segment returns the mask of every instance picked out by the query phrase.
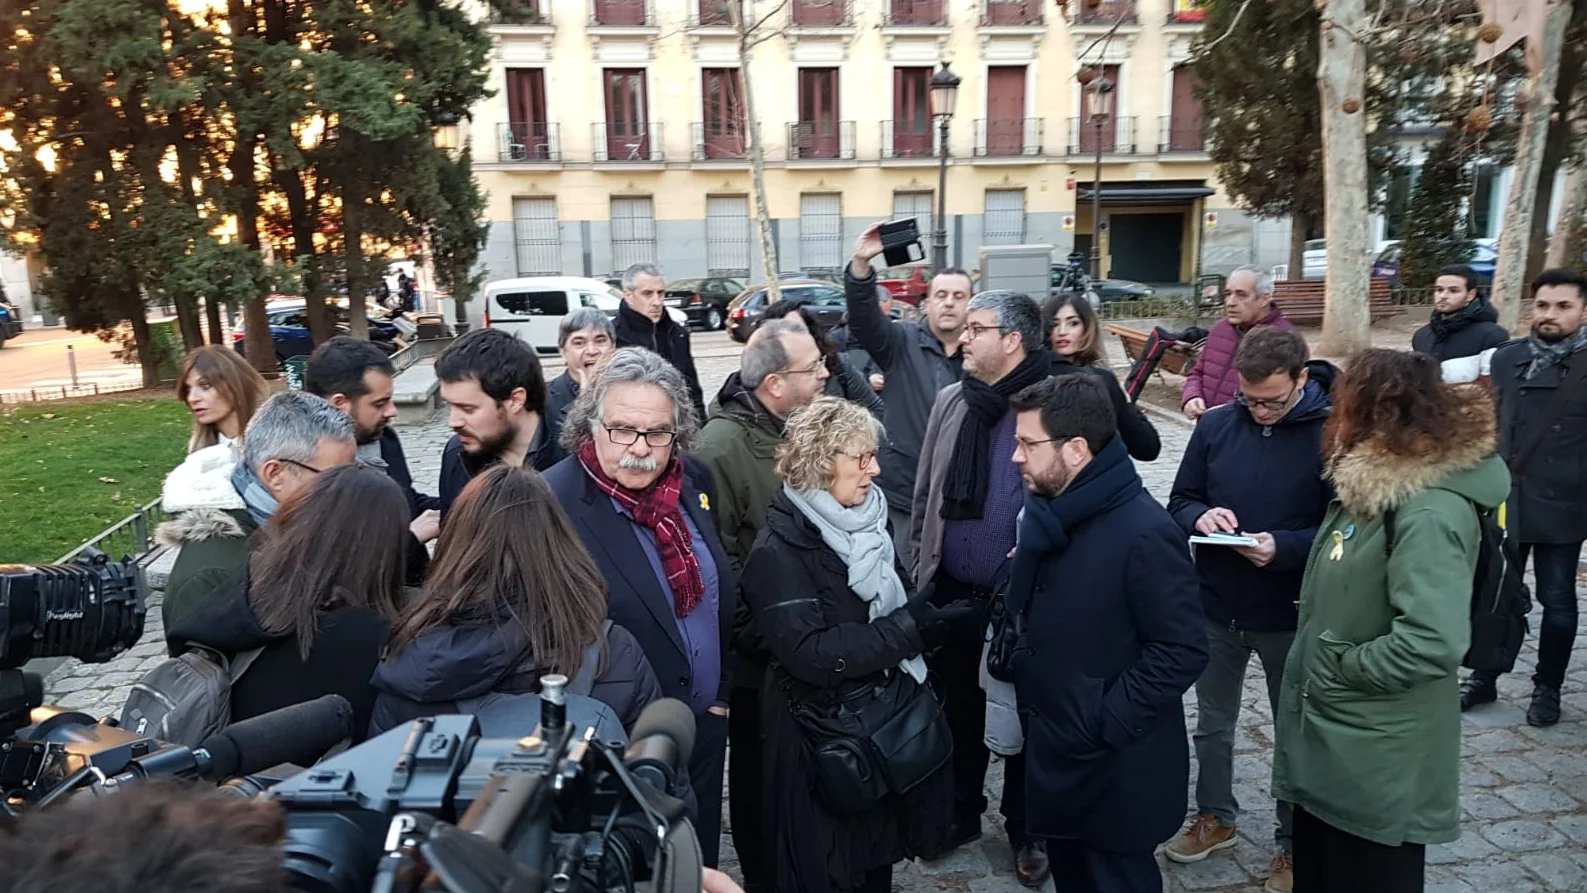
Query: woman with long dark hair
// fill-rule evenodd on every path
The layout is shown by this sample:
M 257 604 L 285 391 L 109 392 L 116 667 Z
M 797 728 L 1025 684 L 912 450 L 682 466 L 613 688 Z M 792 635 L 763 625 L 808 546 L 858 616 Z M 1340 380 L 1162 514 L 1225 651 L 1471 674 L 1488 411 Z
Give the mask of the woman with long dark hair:
M 825 395 L 839 397 L 859 404 L 880 420 L 885 408 L 880 396 L 871 386 L 864 375 L 847 361 L 838 344 L 821 327 L 803 301 L 783 300 L 773 304 L 763 313 L 762 322 L 795 317 L 805 325 L 821 351 L 822 361 L 829 373 L 824 388 Z
M 476 476 L 461 493 L 443 528 L 421 598 L 412 605 L 392 637 L 390 654 L 375 673 L 373 684 L 379 692 L 372 729 L 379 732 L 416 717 L 457 712 L 457 702 L 493 693 L 538 692 L 540 678 L 553 673 L 575 678 L 588 658 L 600 661 L 590 696 L 609 705 L 625 728 L 630 728 L 645 704 L 660 697 L 660 685 L 633 635 L 620 626 L 606 626 L 608 587 L 543 477 L 531 470 L 499 464 Z
M 192 452 L 221 443 L 230 443 L 240 438 L 252 416 L 268 395 L 268 385 L 260 374 L 236 351 L 220 345 L 208 345 L 193 350 L 186 355 L 178 377 L 177 397 L 191 410 L 194 420 L 187 451 Z
M 400 488 L 381 470 L 357 465 L 332 467 L 316 475 L 310 485 L 284 501 L 264 527 L 250 556 L 246 580 L 219 580 L 211 595 L 192 609 L 166 634 L 173 655 L 196 643 L 227 655 L 236 673 L 240 661 L 246 668 L 231 688 L 232 720 L 241 720 L 332 693 L 345 696 L 354 707 L 355 739 L 362 739 L 375 699 L 369 680 L 385 648 L 390 626 L 400 613 L 407 541 L 407 501 Z
M 1423 889 L 1425 846 L 1453 841 L 1460 836 L 1460 721 L 1457 672 L 1471 636 L 1470 604 L 1481 535 L 1478 514 L 1494 509 L 1509 496 L 1510 475 L 1497 454 L 1496 415 L 1487 389 L 1445 386 L 1437 359 L 1422 354 L 1370 348 L 1357 354 L 1333 387 L 1333 409 L 1323 437 L 1324 464 L 1337 493 L 1312 545 L 1299 603 L 1299 627 L 1285 665 L 1277 715 L 1272 794 L 1294 805 L 1294 890 L 1298 893 L 1407 893 Z
M 1161 439 L 1155 428 L 1138 407 L 1130 404 L 1115 374 L 1108 365 L 1102 343 L 1099 321 L 1094 309 L 1083 295 L 1061 294 L 1048 297 L 1042 304 L 1043 323 L 1052 357 L 1051 375 L 1082 373 L 1094 375 L 1107 389 L 1114 408 L 1120 437 L 1132 458 L 1141 461 L 1153 461 L 1160 455 Z

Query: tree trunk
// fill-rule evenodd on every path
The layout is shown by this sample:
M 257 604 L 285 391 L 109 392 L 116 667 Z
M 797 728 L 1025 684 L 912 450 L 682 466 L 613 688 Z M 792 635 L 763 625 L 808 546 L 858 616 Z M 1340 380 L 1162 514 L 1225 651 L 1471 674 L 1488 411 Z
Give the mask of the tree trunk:
M 1370 345 L 1369 289 L 1371 268 L 1367 171 L 1365 95 L 1366 51 L 1358 36 L 1371 28 L 1365 0 L 1332 0 L 1323 9 L 1318 75 L 1325 173 L 1326 300 L 1319 353 L 1342 359 Z
M 1290 242 L 1287 265 L 1289 278 L 1295 280 L 1303 279 L 1304 271 L 1304 246 L 1312 229 L 1314 221 L 1311 214 L 1304 212 L 1296 212 L 1291 218 Z
M 158 388 L 160 384 L 159 363 L 153 348 L 151 328 L 143 311 L 142 302 L 138 301 L 136 311 L 129 314 L 129 321 L 142 374 L 142 387 L 146 389 Z
M 1534 196 L 1532 227 L 1528 248 L 1525 281 L 1530 283 L 1544 267 L 1549 234 L 1549 213 L 1552 207 L 1558 172 L 1572 155 L 1574 132 L 1570 110 L 1575 109 L 1586 53 L 1576 48 L 1577 41 L 1562 38 L 1557 79 L 1553 92 L 1555 109 L 1565 111 L 1561 115 L 1551 116 L 1538 173 L 1538 184 Z M 1579 33 L 1587 24 L 1587 2 L 1573 3 L 1568 0 L 1561 0 L 1560 5 L 1573 8 L 1565 32 L 1566 38 Z
M 298 261 L 308 264 L 302 278 L 307 317 L 312 341 L 317 345 L 335 335 L 334 317 L 325 303 L 314 238 L 317 221 L 318 201 L 311 202 L 303 182 L 303 173 L 297 170 L 277 169 L 273 178 L 286 198 L 293 239 L 293 250 Z
M 1542 72 L 1522 85 L 1529 97 L 1521 124 L 1504 215 L 1497 262 L 1491 289 L 1491 299 L 1499 315 L 1499 324 L 1512 331 L 1517 328 L 1522 302 L 1538 185 L 1558 79 L 1564 35 L 1572 10 L 1571 5 L 1562 3 L 1554 7 L 1549 14 L 1541 56 Z
M 1554 224 L 1552 233 L 1549 237 L 1544 265 L 1549 268 L 1557 268 L 1567 266 L 1571 259 L 1569 248 L 1587 202 L 1587 166 L 1579 163 L 1569 168 L 1564 185 L 1559 212 Z
M 740 64 L 748 137 L 748 157 L 750 165 L 756 229 L 761 249 L 768 304 L 781 300 L 777 253 L 773 239 L 765 181 L 764 146 L 754 91 L 751 70 L 753 52 L 749 44 L 752 35 L 748 34 L 740 5 L 736 3 L 728 3 L 729 15 L 738 32 Z
M 343 188 L 342 201 L 342 231 L 345 265 L 345 276 L 348 304 L 349 334 L 355 338 L 367 340 L 369 336 L 364 287 L 366 263 L 362 253 L 363 217 L 363 201 L 356 176 L 348 179 Z M 344 130 L 342 135 L 344 151 L 354 150 L 361 138 Z M 349 139 L 354 145 L 346 145 Z
M 205 344 L 197 307 L 192 298 L 178 297 L 175 301 L 176 314 L 183 345 L 185 351 L 192 351 Z
M 218 345 L 224 343 L 224 330 L 220 310 L 220 302 L 213 297 L 205 298 L 205 313 L 209 336 L 208 343 Z

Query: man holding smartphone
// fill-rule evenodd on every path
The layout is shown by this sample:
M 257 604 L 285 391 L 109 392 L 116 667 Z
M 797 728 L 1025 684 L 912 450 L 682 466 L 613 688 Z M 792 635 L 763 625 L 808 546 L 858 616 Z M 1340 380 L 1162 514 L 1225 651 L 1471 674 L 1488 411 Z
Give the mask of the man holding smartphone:
M 962 371 L 959 344 L 973 287 L 969 273 L 957 268 L 945 268 L 935 274 L 923 305 L 925 320 L 913 322 L 895 321 L 882 312 L 876 297 L 876 277 L 870 262 L 883 252 L 881 231 L 887 220 L 870 225 L 859 238 L 844 278 L 850 334 L 854 344 L 867 351 L 885 377 L 883 421 L 886 437 L 880 456 L 881 473 L 876 480 L 887 498 L 896 552 L 909 572 L 914 572 L 914 556 L 907 551 L 917 466 L 927 425 L 938 392 L 961 379 Z

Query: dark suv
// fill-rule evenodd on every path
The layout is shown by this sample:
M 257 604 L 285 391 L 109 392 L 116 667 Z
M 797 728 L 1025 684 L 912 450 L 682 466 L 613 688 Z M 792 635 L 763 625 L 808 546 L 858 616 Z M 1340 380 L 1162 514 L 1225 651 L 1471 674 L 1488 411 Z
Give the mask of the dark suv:
M 843 288 L 828 281 L 809 279 L 789 279 L 780 281 L 782 300 L 799 301 L 806 305 L 824 331 L 842 324 L 847 312 Z M 747 289 L 730 303 L 728 314 L 728 330 L 731 338 L 740 343 L 745 342 L 759 323 L 768 305 L 766 287 L 762 285 Z
M 725 327 L 729 305 L 745 288 L 739 280 L 722 277 L 703 278 L 679 280 L 667 285 L 665 295 L 665 304 L 685 312 L 690 325 L 700 327 L 708 331 L 716 331 Z

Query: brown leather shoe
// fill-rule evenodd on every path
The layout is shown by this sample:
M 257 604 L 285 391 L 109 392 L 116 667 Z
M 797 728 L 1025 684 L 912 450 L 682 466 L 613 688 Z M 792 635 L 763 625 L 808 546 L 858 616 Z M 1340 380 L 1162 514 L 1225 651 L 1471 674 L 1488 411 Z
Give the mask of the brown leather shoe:
M 1292 893 L 1293 887 L 1293 859 L 1292 854 L 1280 849 L 1271 862 L 1270 875 L 1263 888 L 1266 893 Z
M 1235 846 L 1237 842 L 1237 833 L 1235 828 L 1224 825 L 1220 820 L 1210 814 L 1199 813 L 1183 833 L 1165 847 L 1164 853 L 1167 858 L 1178 863 L 1187 864 L 1201 861 L 1214 852 Z
M 1020 847 L 1015 858 L 1016 873 L 1020 884 L 1027 887 L 1041 887 L 1049 877 L 1051 872 L 1045 841 L 1037 840 Z

